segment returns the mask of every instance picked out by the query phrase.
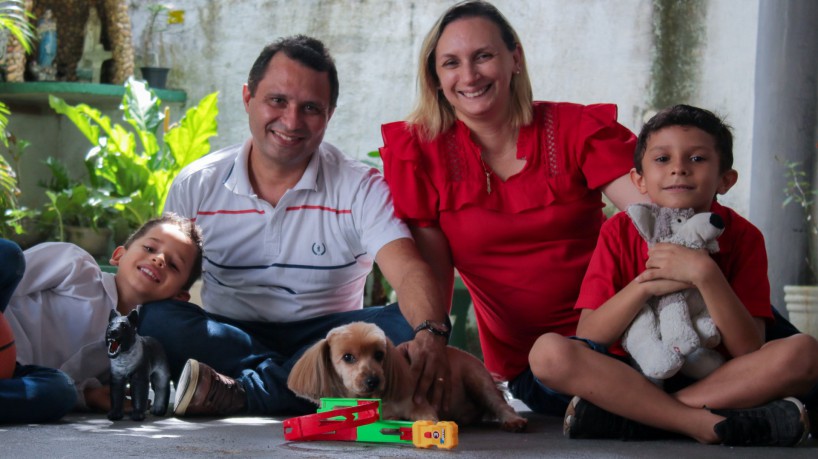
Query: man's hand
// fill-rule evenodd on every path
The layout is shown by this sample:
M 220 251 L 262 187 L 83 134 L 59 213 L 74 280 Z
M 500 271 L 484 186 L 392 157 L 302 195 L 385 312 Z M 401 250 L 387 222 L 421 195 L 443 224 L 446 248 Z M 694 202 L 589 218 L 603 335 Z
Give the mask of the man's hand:
M 413 397 L 415 403 L 422 403 L 426 398 L 438 412 L 448 409 L 448 400 L 451 384 L 446 344 L 446 338 L 422 331 L 416 335 L 414 340 L 400 344 L 399 349 L 409 358 L 413 380 L 418 382 Z

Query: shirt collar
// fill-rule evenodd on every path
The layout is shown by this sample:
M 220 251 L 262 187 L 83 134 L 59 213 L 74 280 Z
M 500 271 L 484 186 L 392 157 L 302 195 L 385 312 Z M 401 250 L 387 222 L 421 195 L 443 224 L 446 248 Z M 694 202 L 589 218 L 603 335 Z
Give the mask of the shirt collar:
M 248 139 L 241 147 L 224 182 L 225 186 L 233 192 L 237 194 L 251 196 L 255 196 L 256 194 L 251 185 L 249 177 L 249 156 L 252 144 L 252 139 Z M 293 190 L 319 190 L 319 181 L 321 177 L 320 171 L 321 167 L 321 145 L 312 156 L 302 176 L 293 188 Z

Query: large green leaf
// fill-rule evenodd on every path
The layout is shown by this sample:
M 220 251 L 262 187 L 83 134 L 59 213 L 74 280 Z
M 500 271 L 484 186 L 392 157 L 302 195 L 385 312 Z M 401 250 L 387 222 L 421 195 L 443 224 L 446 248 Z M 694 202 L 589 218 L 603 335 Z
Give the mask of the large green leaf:
M 217 134 L 218 98 L 218 92 L 214 92 L 202 98 L 198 105 L 189 109 L 179 124 L 165 134 L 164 140 L 169 147 L 180 169 L 195 160 L 201 157 L 210 151 L 209 139 Z
M 95 109 L 83 104 L 76 106 L 69 105 L 62 99 L 49 94 L 49 106 L 58 113 L 67 116 L 74 124 L 81 133 L 94 145 L 99 144 L 100 130 L 99 124 L 92 124 L 93 117 L 88 114 L 95 115 L 97 119 L 102 117 L 101 113 Z M 110 125 L 110 121 L 106 124 Z
M 125 92 L 122 102 L 123 117 L 134 129 L 137 134 L 144 149 L 144 155 L 152 156 L 160 149 L 155 133 L 165 117 L 161 107 L 161 101 L 153 92 L 149 90 L 146 83 L 130 77 L 125 84 Z
M 26 11 L 23 0 L 5 0 L 0 3 L 0 29 L 5 29 L 20 42 L 27 54 L 32 52 L 32 44 L 36 39 L 37 34 L 34 25 L 28 20 L 33 15 Z

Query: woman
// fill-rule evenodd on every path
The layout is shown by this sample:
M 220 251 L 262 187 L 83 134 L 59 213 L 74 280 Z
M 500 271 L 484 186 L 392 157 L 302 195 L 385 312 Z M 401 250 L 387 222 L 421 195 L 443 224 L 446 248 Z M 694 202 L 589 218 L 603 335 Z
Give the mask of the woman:
M 628 179 L 636 137 L 617 122 L 615 105 L 584 106 L 564 103 L 534 102 L 522 47 L 516 33 L 495 6 L 481 1 L 467 1 L 453 6 L 438 21 L 423 42 L 419 69 L 420 100 L 407 121 L 384 125 L 382 155 L 397 213 L 411 225 L 418 246 L 440 280 L 447 299 L 451 297 L 456 267 L 473 298 L 486 366 L 498 380 L 507 380 L 512 393 L 537 412 L 563 415 L 569 399 L 540 385 L 528 369 L 528 354 L 537 337 L 549 331 L 573 336 L 579 316 L 572 308 L 604 218 L 602 192 L 619 208 L 642 199 Z

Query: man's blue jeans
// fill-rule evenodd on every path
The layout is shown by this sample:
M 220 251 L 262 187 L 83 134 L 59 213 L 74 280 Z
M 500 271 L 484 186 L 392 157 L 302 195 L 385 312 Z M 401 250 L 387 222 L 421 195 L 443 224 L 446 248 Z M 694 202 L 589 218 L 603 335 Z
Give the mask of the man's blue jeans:
M 58 370 L 31 365 L 22 366 L 18 364 L 12 377 L 8 379 L 0 379 L 0 423 L 25 423 L 54 421 L 60 419 L 75 406 L 77 395 L 73 382 L 68 376 Z M 22 278 L 25 268 L 25 260 L 22 252 L 16 243 L 0 238 L 0 314 L 6 310 L 11 296 Z
M 210 366 L 216 371 L 239 381 L 247 393 L 247 414 L 272 415 L 286 413 L 302 414 L 316 411 L 313 404 L 294 395 L 285 385 L 293 365 L 308 347 L 326 336 L 329 329 L 355 321 L 369 322 L 380 326 L 391 340 L 396 344 L 413 339 L 413 331 L 400 312 L 397 304 L 332 314 L 296 322 L 276 323 L 240 321 L 208 313 L 198 306 L 190 303 L 168 300 L 143 305 L 140 309 L 140 334 L 154 337 L 162 343 L 168 356 L 173 378 L 176 382 L 187 359 L 192 358 Z

